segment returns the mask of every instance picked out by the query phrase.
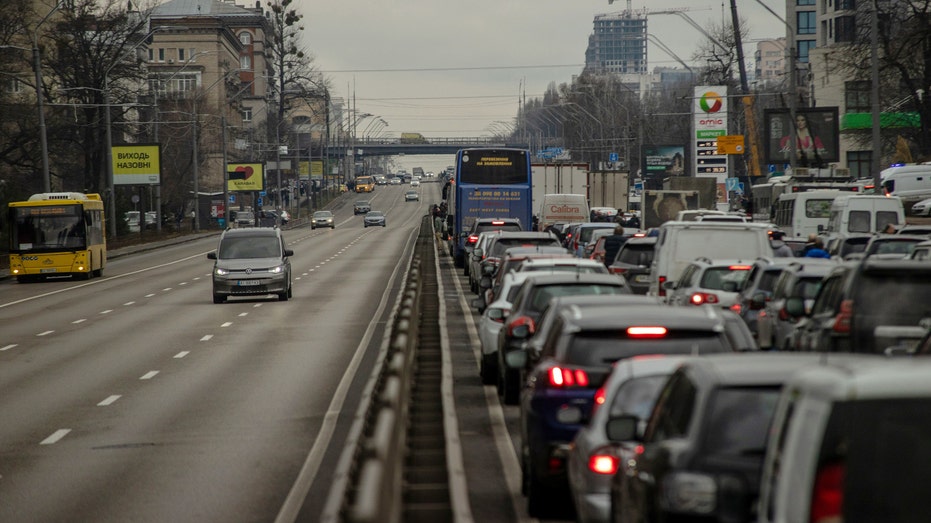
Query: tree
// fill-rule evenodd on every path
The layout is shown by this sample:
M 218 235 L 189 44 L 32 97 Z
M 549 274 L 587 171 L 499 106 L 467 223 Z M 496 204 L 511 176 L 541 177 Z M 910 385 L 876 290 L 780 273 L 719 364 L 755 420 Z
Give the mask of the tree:
M 884 132 L 882 150 L 892 152 L 899 135 L 912 143 L 917 150 L 915 156 L 918 161 L 931 161 L 931 92 L 931 31 L 931 2 L 924 0 L 875 1 L 878 9 L 879 87 L 881 111 L 891 113 L 915 112 L 918 116 L 918 126 L 898 126 L 891 131 Z M 857 2 L 855 15 L 846 19 L 844 27 L 855 27 L 854 32 L 837 35 L 836 41 L 849 41 L 848 45 L 836 49 L 832 56 L 842 72 L 852 80 L 868 86 L 871 76 L 871 24 L 874 2 Z M 865 146 L 869 146 L 869 130 L 859 134 L 860 142 Z M 891 128 L 898 122 L 889 122 Z

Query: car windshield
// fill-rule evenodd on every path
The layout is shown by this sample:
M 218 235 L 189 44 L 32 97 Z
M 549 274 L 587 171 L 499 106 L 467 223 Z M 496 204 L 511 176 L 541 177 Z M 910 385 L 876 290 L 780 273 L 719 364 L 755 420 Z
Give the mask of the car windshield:
M 702 452 L 707 455 L 753 456 L 762 459 L 771 421 L 780 392 L 780 387 L 764 387 L 731 387 L 719 389 L 713 393 L 710 399 L 710 412 L 703 428 L 704 440 Z
M 228 237 L 224 238 L 220 245 L 218 256 L 221 259 L 266 258 L 278 257 L 282 254 L 277 237 L 271 236 L 240 236 L 238 237 Z
M 734 269 L 730 267 L 715 267 L 707 269 L 703 274 L 699 285 L 701 288 L 713 290 L 724 290 L 726 282 L 735 284 L 733 290 L 741 288 L 749 273 L 748 267 L 740 266 L 744 268 Z
M 314 218 L 327 218 L 332 217 L 332 213 L 328 211 L 322 211 L 314 213 Z
M 369 218 L 376 218 L 383 217 L 383 212 L 377 211 L 372 211 L 366 216 Z
M 721 334 L 708 330 L 693 331 L 689 330 L 670 331 L 663 337 L 647 337 L 639 338 L 629 336 L 626 329 L 584 331 L 575 335 L 566 352 L 564 359 L 567 364 L 585 366 L 599 366 L 610 365 L 619 360 L 636 356 L 650 354 L 671 354 L 682 355 L 727 352 L 731 350 Z
M 538 286 L 534 291 L 529 303 L 530 305 L 528 313 L 538 315 L 547 307 L 551 299 L 555 297 L 566 296 L 591 295 L 602 295 L 621 294 L 625 288 L 619 285 L 589 284 L 568 283 L 560 285 L 546 285 Z
M 616 261 L 626 264 L 641 266 L 649 266 L 652 262 L 654 250 L 654 245 L 625 245 L 619 252 Z

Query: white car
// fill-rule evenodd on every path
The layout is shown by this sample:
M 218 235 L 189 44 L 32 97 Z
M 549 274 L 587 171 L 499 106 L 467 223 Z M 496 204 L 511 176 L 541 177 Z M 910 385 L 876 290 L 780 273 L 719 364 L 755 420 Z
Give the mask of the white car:
M 419 179 L 412 179 L 410 183 L 411 188 L 412 187 L 415 187 L 420 186 L 421 183 Z
M 914 204 L 911 208 L 911 213 L 916 216 L 927 216 L 931 217 L 931 197 L 920 201 Z

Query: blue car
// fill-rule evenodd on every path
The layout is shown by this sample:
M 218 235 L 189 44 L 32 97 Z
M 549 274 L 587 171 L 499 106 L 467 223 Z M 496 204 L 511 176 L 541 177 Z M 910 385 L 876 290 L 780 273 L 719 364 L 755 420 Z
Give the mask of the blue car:
M 597 398 L 596 393 L 610 373 L 614 362 L 628 358 L 657 354 L 694 355 L 748 350 L 754 346 L 738 346 L 736 340 L 753 340 L 746 327 L 733 312 L 708 306 L 676 308 L 657 304 L 632 305 L 579 307 L 567 306 L 550 314 L 551 326 L 539 328 L 548 331 L 539 356 L 520 350 L 508 357 L 507 364 L 512 367 L 523 367 L 531 357 L 537 361 L 528 372 L 520 397 L 521 463 L 523 475 L 523 489 L 528 499 L 528 512 L 532 517 L 543 518 L 564 514 L 563 507 L 571 506 L 567 472 L 567 462 L 571 443 L 580 429 L 590 418 Z

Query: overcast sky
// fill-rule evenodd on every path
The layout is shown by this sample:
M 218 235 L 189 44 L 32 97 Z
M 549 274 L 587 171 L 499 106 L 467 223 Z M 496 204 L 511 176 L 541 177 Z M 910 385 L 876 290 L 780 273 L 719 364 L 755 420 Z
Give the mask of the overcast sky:
M 333 97 L 354 98 L 358 113 L 370 113 L 387 121 L 387 127 L 375 122 L 374 117 L 360 123 L 356 132 L 398 137 L 401 132 L 418 132 L 428 137 L 487 136 L 514 119 L 523 92 L 527 98 L 540 97 L 550 83 L 566 83 L 581 72 L 594 15 L 626 10 L 626 0 L 609 5 L 607 0 L 474 0 L 454 2 L 447 0 L 296 0 L 295 6 L 304 16 L 303 44 L 313 53 L 317 67 L 331 80 Z M 707 39 L 678 15 L 650 15 L 647 30 L 690 65 L 695 49 Z M 707 29 L 730 20 L 730 1 L 676 0 L 631 0 L 634 11 L 648 7 L 652 10 L 688 7 L 686 14 Z M 744 44 L 745 55 L 752 58 L 756 39 L 784 37 L 784 25 L 754 0 L 737 0 L 738 12 L 747 23 L 750 40 Z M 658 66 L 678 66 L 676 60 L 651 43 L 648 49 L 649 71 Z M 785 0 L 763 0 L 774 11 L 784 18 Z

